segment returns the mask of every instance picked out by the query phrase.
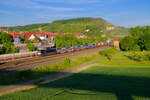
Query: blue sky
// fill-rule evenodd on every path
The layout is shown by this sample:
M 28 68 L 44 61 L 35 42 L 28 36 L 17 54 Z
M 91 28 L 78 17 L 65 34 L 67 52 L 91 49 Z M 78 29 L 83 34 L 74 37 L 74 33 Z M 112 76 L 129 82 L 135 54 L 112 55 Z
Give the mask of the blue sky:
M 23 25 L 37 23 L 47 23 L 60 19 L 64 19 L 80 17 L 100 17 L 105 19 L 113 24 L 122 26 L 127 27 L 131 27 L 141 25 L 150 25 L 150 0 L 0 0 L 0 26 L 8 26 Z

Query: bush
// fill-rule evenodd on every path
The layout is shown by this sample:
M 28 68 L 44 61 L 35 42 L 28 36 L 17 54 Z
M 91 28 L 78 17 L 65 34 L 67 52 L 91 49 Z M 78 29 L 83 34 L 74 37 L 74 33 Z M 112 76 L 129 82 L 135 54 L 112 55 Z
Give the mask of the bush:
M 109 56 L 114 54 L 118 52 L 119 50 L 117 48 L 111 47 L 113 48 L 109 48 L 105 50 L 100 51 L 99 54 L 105 56 Z
M 116 48 L 114 47 L 107 49 L 99 52 L 99 54 L 104 56 L 107 57 L 108 60 L 111 60 L 112 55 L 120 51 Z
M 141 49 L 139 45 L 134 45 L 132 49 L 134 51 L 141 51 Z
M 129 54 L 125 55 L 126 56 L 130 59 L 134 60 L 135 61 L 150 61 L 150 53 L 148 52 L 130 52 L 132 53 L 127 53 Z
M 65 58 L 64 61 L 64 66 L 69 66 L 71 64 L 71 60 L 69 58 Z

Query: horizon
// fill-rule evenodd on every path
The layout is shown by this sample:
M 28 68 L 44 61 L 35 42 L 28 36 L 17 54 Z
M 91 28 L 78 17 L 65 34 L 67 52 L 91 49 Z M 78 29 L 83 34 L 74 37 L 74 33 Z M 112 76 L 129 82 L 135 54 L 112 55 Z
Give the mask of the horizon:
M 23 3 L 19 0 L 6 0 L 0 2 L 0 9 L 1 7 L 0 14 L 1 14 L 0 19 L 0 26 L 4 27 L 13 26 L 22 26 L 30 24 L 46 23 L 50 23 L 56 20 L 70 19 L 75 18 L 85 17 L 102 18 L 112 24 L 128 28 L 136 26 L 143 26 L 150 25 L 150 18 L 149 20 L 150 14 L 149 15 L 150 6 L 149 8 L 150 1 L 148 0 L 136 1 L 138 0 L 91 0 L 80 0 L 76 1 L 72 0 L 54 0 L 56 1 L 50 0 L 24 0 Z
M 6 26 L 0 26 L 1 27 L 12 27 L 23 26 L 37 24 L 47 24 L 55 22 L 54 21 L 67 20 L 73 19 L 84 18 L 100 18 L 106 21 L 111 24 L 113 24 L 104 19 L 100 17 L 77 17 L 75 18 L 70 18 L 62 19 L 54 20 L 50 22 L 44 23 L 34 23 L 22 25 L 18 25 Z M 119 27 L 123 27 L 125 26 L 121 26 Z M 127 28 L 129 27 L 124 27 Z M 114 23 L 113 25 L 115 25 Z

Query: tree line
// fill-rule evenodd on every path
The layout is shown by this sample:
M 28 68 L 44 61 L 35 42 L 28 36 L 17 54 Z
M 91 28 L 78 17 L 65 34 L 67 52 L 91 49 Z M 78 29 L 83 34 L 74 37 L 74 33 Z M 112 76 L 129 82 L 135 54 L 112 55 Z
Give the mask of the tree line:
M 13 43 L 13 39 L 12 36 L 6 33 L 0 33 L 0 45 L 3 47 L 0 47 L 0 54 L 4 54 L 17 53 L 19 52 L 19 49 L 15 47 Z M 30 42 L 30 41 L 26 43 L 26 47 L 30 50 L 28 51 L 35 51 L 36 49 L 34 45 Z
M 149 51 L 150 49 L 150 26 L 136 26 L 138 27 L 130 28 L 129 31 L 130 35 L 123 38 L 120 42 L 120 46 L 122 50 L 129 51 L 141 51 L 145 50 Z
M 55 37 L 54 40 L 56 47 L 59 48 L 73 46 L 83 45 L 90 44 L 99 43 L 105 40 L 99 37 L 97 38 L 79 38 L 75 37 L 75 34 L 66 34 L 64 35 L 60 35 Z

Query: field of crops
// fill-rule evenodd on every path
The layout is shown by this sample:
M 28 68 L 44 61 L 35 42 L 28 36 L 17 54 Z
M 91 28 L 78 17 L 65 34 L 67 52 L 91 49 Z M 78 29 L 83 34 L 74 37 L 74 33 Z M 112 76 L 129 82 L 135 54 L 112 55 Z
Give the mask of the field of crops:
M 58 80 L 54 82 L 42 85 L 39 85 L 39 87 L 29 90 L 18 92 L 0 97 L 0 100 L 150 100 L 150 61 L 141 61 L 141 62 L 130 59 L 125 55 L 128 53 L 119 53 L 114 56 L 111 57 L 111 59 L 107 59 L 107 58 L 100 61 L 99 61 L 97 66 L 94 66 L 86 70 L 69 77 L 62 79 Z

